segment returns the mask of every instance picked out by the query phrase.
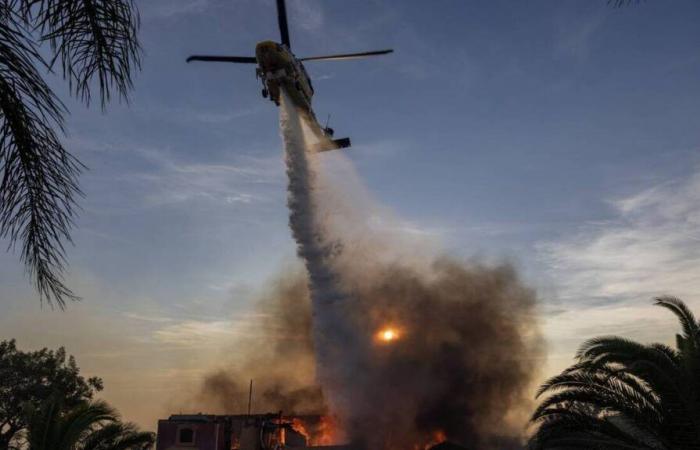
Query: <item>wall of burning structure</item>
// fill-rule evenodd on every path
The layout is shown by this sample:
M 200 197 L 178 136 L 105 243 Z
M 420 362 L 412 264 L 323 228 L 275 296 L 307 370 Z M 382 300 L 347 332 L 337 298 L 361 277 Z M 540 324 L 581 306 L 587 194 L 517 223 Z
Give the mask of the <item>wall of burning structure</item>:
M 230 415 L 188 414 L 182 414 L 171 416 L 158 422 L 156 450 L 253 450 L 304 449 L 308 448 L 327 449 L 334 447 L 312 446 L 313 436 L 318 434 L 323 420 L 321 416 L 308 415 L 286 416 L 279 414 Z
M 321 450 L 360 450 L 352 445 L 316 445 L 323 434 L 324 417 L 316 415 L 302 415 L 292 416 L 277 414 L 235 415 L 212 415 L 199 413 L 172 415 L 167 419 L 159 420 L 156 446 L 156 450 Z M 463 447 L 444 442 L 431 448 L 430 450 L 458 450 Z

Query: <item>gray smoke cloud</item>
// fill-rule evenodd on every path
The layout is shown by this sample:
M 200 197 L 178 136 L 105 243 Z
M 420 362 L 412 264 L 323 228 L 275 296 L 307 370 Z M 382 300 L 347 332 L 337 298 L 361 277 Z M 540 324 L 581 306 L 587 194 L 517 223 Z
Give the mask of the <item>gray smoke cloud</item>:
M 279 112 L 289 178 L 290 227 L 308 271 L 317 379 L 333 414 L 338 415 L 347 437 L 369 449 L 396 450 L 418 448 L 445 437 L 476 449 L 516 445 L 523 432 L 523 420 L 518 421 L 518 412 L 529 403 L 526 395 L 536 373 L 541 341 L 535 318 L 536 295 L 520 281 L 512 266 L 492 267 L 465 265 L 422 249 L 391 226 L 392 219 L 379 208 L 361 198 L 366 195 L 358 179 L 330 175 L 317 154 L 310 151 L 316 138 L 285 97 Z M 377 338 L 377 334 L 390 326 L 399 337 L 388 343 Z
M 327 414 L 327 406 L 315 375 L 316 366 L 311 323 L 311 310 L 307 278 L 301 270 L 290 270 L 289 272 L 270 282 L 267 290 L 256 299 L 257 312 L 249 325 L 254 334 L 249 338 L 241 338 L 231 349 L 232 360 L 227 367 L 214 370 L 207 374 L 199 390 L 194 397 L 194 403 L 207 408 L 208 413 L 241 414 L 248 410 L 249 379 L 254 380 L 252 411 L 258 413 L 283 411 L 289 414 Z
M 258 302 L 258 320 L 252 326 L 264 334 L 252 344 L 236 345 L 236 364 L 208 374 L 198 397 L 217 412 L 240 413 L 247 409 L 248 379 L 255 378 L 254 411 L 333 415 L 343 430 L 335 436 L 337 441 L 350 441 L 367 450 L 423 449 L 446 438 L 475 450 L 519 448 L 530 405 L 530 389 L 542 356 L 541 339 L 536 320 L 536 296 L 507 264 L 494 267 L 465 263 L 441 256 L 435 245 L 400 231 L 400 224 L 383 208 L 375 204 L 350 165 L 338 152 L 320 156 L 309 151 L 316 138 L 284 97 L 280 117 L 289 181 L 290 227 L 306 270 L 288 272 L 272 282 Z M 386 341 L 379 338 L 383 329 L 392 329 L 394 339 Z

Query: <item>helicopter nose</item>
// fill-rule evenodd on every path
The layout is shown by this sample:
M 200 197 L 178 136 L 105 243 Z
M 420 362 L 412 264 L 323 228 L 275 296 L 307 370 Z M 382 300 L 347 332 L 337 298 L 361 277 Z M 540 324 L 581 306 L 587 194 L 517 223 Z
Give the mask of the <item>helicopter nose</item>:
M 275 70 L 280 64 L 280 59 L 277 45 L 273 42 L 261 42 L 256 47 L 256 58 L 258 62 L 266 71 Z

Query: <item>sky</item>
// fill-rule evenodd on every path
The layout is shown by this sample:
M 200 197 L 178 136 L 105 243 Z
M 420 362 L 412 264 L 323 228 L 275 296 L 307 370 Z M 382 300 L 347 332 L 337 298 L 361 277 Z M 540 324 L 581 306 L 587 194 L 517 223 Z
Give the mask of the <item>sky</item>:
M 399 216 L 402 231 L 433 240 L 455 258 L 486 263 L 511 262 L 539 295 L 541 324 L 549 348 L 543 377 L 570 365 L 576 347 L 589 337 L 613 333 L 640 340 L 673 342 L 674 318 L 650 302 L 654 295 L 678 295 L 700 312 L 700 3 L 694 0 L 667 2 L 651 0 L 614 9 L 604 0 L 462 1 L 288 0 L 292 48 L 300 56 L 395 48 L 394 54 L 367 60 L 307 63 L 315 88 L 314 107 L 320 120 L 328 116 L 337 136 L 351 136 L 354 145 L 346 153 L 377 200 Z M 252 55 L 257 41 L 279 38 L 273 0 L 151 0 L 139 2 L 144 58 L 129 104 L 115 102 L 103 112 L 68 99 L 67 86 L 55 77 L 50 82 L 71 109 L 64 143 L 89 168 L 80 179 L 85 196 L 69 250 L 68 285 L 84 299 L 62 311 L 41 305 L 15 253 L 0 253 L 0 339 L 16 338 L 21 349 L 65 346 L 87 375 L 102 375 L 106 388 L 102 395 L 130 419 L 151 430 L 194 390 L 206 371 L 229 360 L 241 336 L 252 337 L 253 301 L 275 275 L 298 264 L 287 220 L 285 178 L 276 106 L 262 98 L 252 65 L 185 64 L 186 56 L 197 53 Z

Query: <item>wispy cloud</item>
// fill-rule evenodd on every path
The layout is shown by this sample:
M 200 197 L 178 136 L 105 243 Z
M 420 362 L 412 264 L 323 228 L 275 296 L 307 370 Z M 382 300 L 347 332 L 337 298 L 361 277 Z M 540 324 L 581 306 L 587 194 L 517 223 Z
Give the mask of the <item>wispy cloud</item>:
M 324 17 L 321 6 L 318 1 L 298 0 L 289 1 L 290 12 L 289 10 L 290 20 L 296 25 L 307 31 L 317 31 L 324 25 Z
M 700 305 L 700 170 L 687 178 L 652 186 L 636 194 L 610 201 L 615 216 L 607 221 L 588 224 L 576 233 L 561 240 L 542 243 L 537 246 L 539 254 L 549 271 L 548 275 L 556 284 L 558 305 L 549 305 L 553 309 L 545 317 L 545 333 L 550 343 L 550 362 L 557 370 L 570 363 L 575 348 L 587 339 L 598 335 L 615 334 L 645 341 L 671 341 L 674 335 L 675 320 L 671 315 L 652 304 L 652 297 L 663 294 L 677 295 L 682 298 L 694 309 Z
M 145 322 L 152 323 L 168 323 L 173 321 L 173 319 L 168 317 L 163 317 L 152 315 L 146 315 L 138 313 L 132 312 L 126 312 L 122 315 L 128 319 Z
M 622 300 L 634 298 L 647 298 L 653 295 L 665 293 L 694 297 L 700 290 L 700 171 L 686 179 L 657 185 L 631 196 L 611 201 L 616 217 L 606 222 L 589 224 L 577 234 L 563 240 L 541 244 L 539 249 L 544 260 L 552 270 L 555 279 L 560 280 L 561 298 L 565 300 L 597 299 Z
M 283 175 L 279 158 L 261 158 L 238 156 L 232 161 L 212 163 L 193 163 L 178 160 L 175 156 L 164 150 L 151 148 L 141 148 L 138 152 L 140 156 L 155 166 L 148 169 L 124 173 L 119 177 L 123 181 L 141 186 L 146 206 L 157 206 L 194 201 L 207 201 L 230 205 L 264 202 L 266 198 L 259 188 L 260 184 L 276 184 L 281 182 Z
M 139 5 L 142 17 L 146 19 L 151 19 L 168 18 L 184 14 L 202 13 L 209 5 L 209 0 L 150 0 Z
M 579 20 L 573 21 L 568 19 L 562 22 L 558 39 L 555 40 L 556 44 L 555 51 L 559 53 L 571 56 L 584 61 L 588 56 L 596 36 L 604 25 L 611 12 L 603 9 L 599 9 L 594 14 L 587 17 L 579 17 Z
M 185 347 L 221 347 L 221 341 L 228 342 L 234 337 L 238 336 L 242 333 L 232 322 L 227 320 L 209 321 L 187 320 L 162 327 L 153 333 L 155 340 L 161 343 Z
M 242 118 L 256 115 L 266 110 L 265 106 L 262 102 L 258 102 L 249 107 L 237 108 L 233 108 L 220 111 L 207 111 L 190 108 L 172 107 L 151 104 L 139 107 L 134 109 L 134 113 L 140 117 L 149 118 L 156 117 L 169 122 L 191 126 L 196 124 L 215 125 L 223 125 Z

